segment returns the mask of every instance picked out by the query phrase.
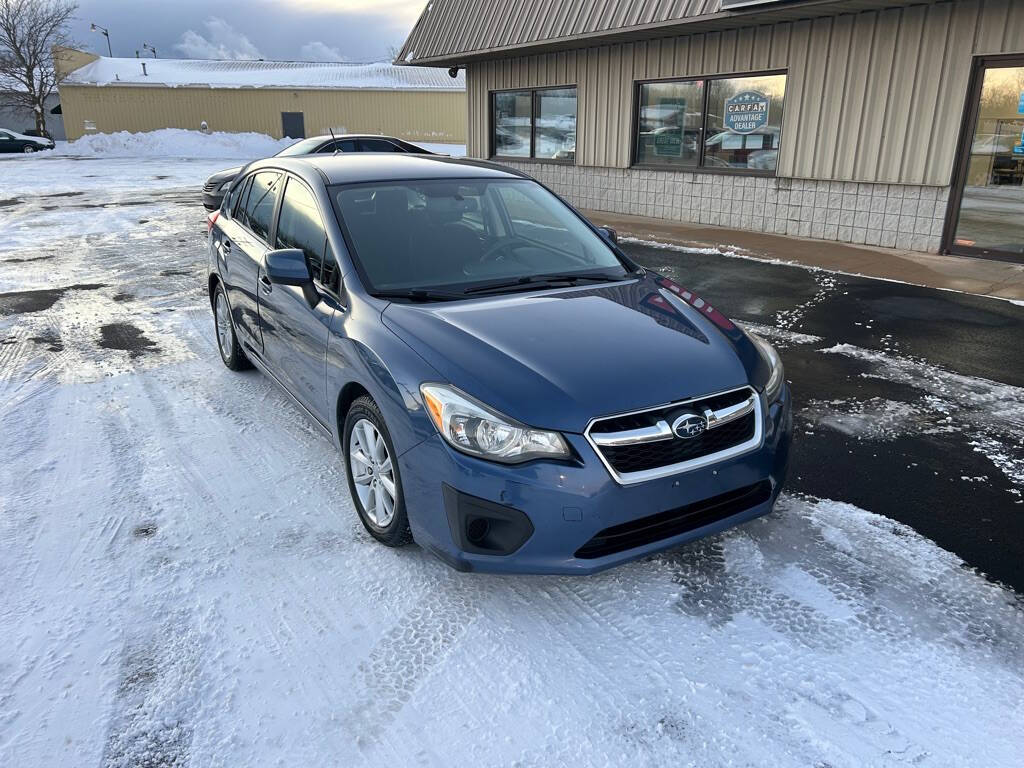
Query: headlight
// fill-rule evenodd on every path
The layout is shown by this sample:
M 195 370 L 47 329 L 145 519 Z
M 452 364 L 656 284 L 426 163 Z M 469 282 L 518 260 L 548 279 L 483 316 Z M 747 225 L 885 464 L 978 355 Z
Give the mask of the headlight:
M 768 403 L 774 402 L 780 394 L 784 375 L 784 369 L 780 358 L 774 347 L 764 339 L 755 333 L 747 331 L 748 335 L 758 348 L 770 370 L 769 378 L 765 385 L 765 395 Z
M 556 432 L 533 429 L 501 415 L 452 386 L 439 384 L 423 384 L 420 388 L 428 414 L 443 438 L 453 447 L 468 454 L 491 460 L 507 463 L 518 463 L 540 458 L 559 459 L 569 458 L 570 453 L 563 437 Z

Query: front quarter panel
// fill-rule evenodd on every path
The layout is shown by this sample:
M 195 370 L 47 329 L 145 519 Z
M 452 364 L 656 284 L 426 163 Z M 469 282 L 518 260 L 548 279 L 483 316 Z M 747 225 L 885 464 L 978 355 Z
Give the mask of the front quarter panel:
M 333 403 L 332 429 L 337 447 L 341 449 L 345 414 L 339 407 L 347 386 L 353 383 L 365 388 L 381 409 L 397 453 L 401 455 L 436 432 L 422 406 L 419 385 L 425 381 L 438 381 L 441 376 L 406 344 L 382 324 L 380 303 L 355 295 L 349 295 L 347 310 L 336 313 L 332 326 L 327 355 L 327 384 L 329 403 Z

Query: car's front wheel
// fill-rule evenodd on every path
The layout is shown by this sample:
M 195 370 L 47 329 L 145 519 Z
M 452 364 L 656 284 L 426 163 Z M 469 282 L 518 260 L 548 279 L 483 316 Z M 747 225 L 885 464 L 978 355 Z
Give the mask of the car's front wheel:
M 238 342 L 231 318 L 231 314 L 223 286 L 220 282 L 217 282 L 214 292 L 213 301 L 213 310 L 216 335 L 219 352 L 224 363 L 231 370 L 238 371 L 250 368 L 251 364 Z
M 343 447 L 345 451 L 346 471 L 351 495 L 358 514 L 364 526 L 371 535 L 383 544 L 394 547 L 405 545 L 412 540 L 405 507 L 400 475 L 391 438 L 379 408 L 369 396 L 356 398 L 345 419 Z
M 23 148 L 23 153 L 27 154 L 32 153 L 36 150 L 30 145 L 25 145 Z

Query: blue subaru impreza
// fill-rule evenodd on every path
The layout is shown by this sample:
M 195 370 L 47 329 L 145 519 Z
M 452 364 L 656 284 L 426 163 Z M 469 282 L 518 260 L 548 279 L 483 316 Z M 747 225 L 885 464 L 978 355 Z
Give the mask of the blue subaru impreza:
M 525 175 L 486 163 L 427 156 L 367 154 L 262 160 L 245 168 L 210 219 L 209 290 L 220 357 L 234 371 L 254 365 L 278 384 L 342 452 L 354 508 L 370 535 L 389 546 L 415 541 L 458 570 L 587 574 L 704 536 L 771 511 L 785 477 L 791 434 L 791 402 L 780 359 L 770 343 L 738 327 L 687 289 L 632 262 L 617 246 L 614 231 L 596 228 L 546 188 Z

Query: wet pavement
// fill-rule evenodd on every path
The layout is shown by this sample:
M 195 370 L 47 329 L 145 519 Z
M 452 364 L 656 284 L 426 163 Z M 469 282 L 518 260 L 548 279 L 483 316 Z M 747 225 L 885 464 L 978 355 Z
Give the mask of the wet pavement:
M 905 523 L 990 577 L 1024 592 L 1024 436 L 1024 360 L 1024 308 L 1007 301 L 719 255 L 656 248 L 625 242 L 623 248 L 642 264 L 661 271 L 704 298 L 728 316 L 762 330 L 780 349 L 794 393 L 796 435 L 788 490 L 850 503 Z

